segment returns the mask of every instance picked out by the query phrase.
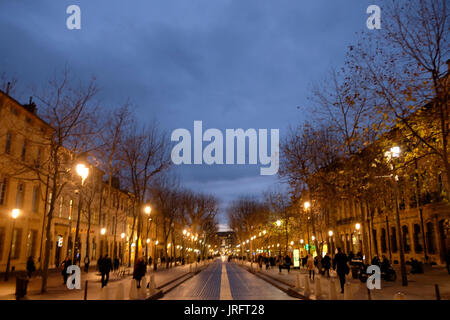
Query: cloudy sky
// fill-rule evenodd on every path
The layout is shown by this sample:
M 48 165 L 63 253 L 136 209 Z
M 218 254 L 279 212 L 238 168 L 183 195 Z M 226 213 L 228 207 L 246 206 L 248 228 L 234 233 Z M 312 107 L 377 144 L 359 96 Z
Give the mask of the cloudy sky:
M 237 128 L 277 128 L 282 136 L 288 127 L 304 120 L 303 115 L 296 106 L 307 107 L 311 84 L 324 78 L 331 67 L 342 65 L 347 46 L 356 40 L 355 33 L 364 29 L 367 17 L 366 8 L 382 1 L 348 0 L 157 0 L 95 0 L 38 0 L 0 0 L 0 72 L 19 79 L 22 98 L 29 96 L 33 87 L 41 87 L 52 74 L 67 65 L 78 78 L 87 79 L 95 75 L 102 90 L 100 97 L 105 105 L 118 105 L 130 98 L 142 122 L 157 120 L 162 128 L 170 132 L 177 128 L 186 128 L 193 132 L 193 120 L 202 120 L 204 128 L 232 129 Z M 217 195 L 222 201 L 222 209 L 240 194 L 258 194 L 278 184 L 277 176 L 259 176 L 259 165 L 231 165 L 225 166 L 183 165 L 176 168 L 185 186 Z M 66 26 L 66 8 L 73 3 L 81 7 L 81 30 L 68 30 Z M 219 222 L 226 224 L 226 219 L 223 213 Z

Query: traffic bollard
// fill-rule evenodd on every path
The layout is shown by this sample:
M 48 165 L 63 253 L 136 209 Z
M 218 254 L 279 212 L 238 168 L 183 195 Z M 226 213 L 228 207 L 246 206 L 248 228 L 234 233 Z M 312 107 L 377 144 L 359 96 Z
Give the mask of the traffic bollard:
M 106 286 L 101 289 L 101 300 L 110 300 L 110 287 Z
M 84 298 L 84 300 L 87 300 L 88 284 L 88 280 L 86 280 L 85 283 Z
M 116 291 L 115 300 L 124 300 L 124 287 L 123 283 L 119 283 L 117 286 Z
M 132 279 L 131 281 L 129 294 L 129 298 L 130 300 L 134 300 L 138 299 L 137 282 L 135 279 Z
M 336 288 L 336 284 L 334 280 L 330 280 L 329 283 L 329 300 L 337 300 Z
M 344 300 L 353 300 L 353 294 L 351 285 L 349 283 L 345 283 L 344 288 Z
M 307 275 L 305 275 L 304 278 L 304 294 L 305 296 L 309 296 L 311 292 L 310 288 L 309 279 Z
M 156 287 L 155 278 L 153 274 L 150 277 L 149 285 L 150 291 L 151 296 L 156 290 Z
M 441 300 L 441 298 L 438 284 L 435 284 L 435 288 L 436 300 Z
M 315 283 L 314 293 L 316 297 L 316 299 L 319 299 L 320 298 L 322 293 L 321 290 L 320 277 L 316 277 L 315 280 L 314 285 Z
M 406 295 L 405 294 L 401 292 L 397 292 L 394 296 L 394 300 L 404 300 L 406 299 Z

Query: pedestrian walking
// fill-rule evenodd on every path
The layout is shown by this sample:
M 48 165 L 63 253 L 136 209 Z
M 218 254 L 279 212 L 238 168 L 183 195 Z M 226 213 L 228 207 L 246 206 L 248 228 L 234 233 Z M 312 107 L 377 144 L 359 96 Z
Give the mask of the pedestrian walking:
M 288 273 L 290 272 L 291 260 L 290 256 L 286 254 L 286 255 L 284 259 L 284 264 L 287 269 Z
M 101 274 L 101 278 L 102 288 L 107 285 L 107 284 L 109 280 L 109 274 L 110 272 L 113 268 L 113 266 L 111 258 L 107 255 L 105 255 L 105 257 L 101 259 L 99 270 Z
M 315 276 L 315 271 L 314 260 L 312 256 L 310 255 L 308 255 L 307 258 L 306 267 L 309 272 L 309 278 L 311 281 L 311 275 L 313 281 Z
M 67 255 L 65 259 L 61 264 L 62 269 L 62 273 L 64 284 L 65 285 L 66 285 L 68 276 L 67 272 L 67 268 L 71 265 L 72 265 L 72 261 Z
M 144 276 L 145 276 L 146 270 L 146 265 L 143 259 L 144 258 L 139 258 L 136 263 L 134 267 L 133 275 L 133 279 L 137 280 L 138 286 L 137 284 L 137 288 L 140 288 L 141 281 Z
M 341 252 L 341 248 L 338 248 L 338 252 L 335 256 L 335 257 L 333 261 L 333 269 L 335 269 L 338 275 L 340 281 L 341 289 L 341 293 L 344 293 L 345 276 L 350 272 L 349 267 L 347 263 L 348 262 L 348 258 L 346 254 Z
M 90 260 L 90 259 L 88 255 L 86 255 L 84 259 L 84 270 L 87 274 L 89 270 Z
M 36 269 L 32 255 L 31 257 L 30 255 L 27 261 L 26 268 L 28 273 L 28 277 L 31 278 Z
M 330 271 L 329 273 L 331 266 L 331 259 L 327 252 L 326 254 L 322 259 L 322 266 L 324 270 L 324 275 L 327 274 L 327 278 L 330 278 Z

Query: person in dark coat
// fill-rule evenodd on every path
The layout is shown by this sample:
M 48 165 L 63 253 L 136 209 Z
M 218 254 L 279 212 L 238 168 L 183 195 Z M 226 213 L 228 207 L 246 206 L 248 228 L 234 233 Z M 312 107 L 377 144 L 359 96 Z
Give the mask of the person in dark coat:
M 286 254 L 286 255 L 284 259 L 284 263 L 287 269 L 288 273 L 290 272 L 291 260 L 290 256 Z
M 34 257 L 30 256 L 27 261 L 26 268 L 28 273 L 28 277 L 31 278 L 33 273 L 37 270 L 36 269 L 33 258 Z
M 338 252 L 335 256 L 334 260 L 333 261 L 333 269 L 335 269 L 338 275 L 340 281 L 341 289 L 341 293 L 344 293 L 345 277 L 349 272 L 349 268 L 347 262 L 348 262 L 348 258 L 346 254 L 341 252 L 341 248 L 338 248 Z
M 88 255 L 86 255 L 84 259 L 84 271 L 87 273 L 89 271 L 90 259 Z
M 152 258 L 151 255 L 148 259 L 148 264 L 150 267 L 151 269 L 152 262 Z
M 101 274 L 101 278 L 102 288 L 107 285 L 107 284 L 109 280 L 109 274 L 110 272 L 113 268 L 113 266 L 111 258 L 107 255 L 105 255 L 105 257 L 101 259 L 99 270 Z
M 67 268 L 71 265 L 72 265 L 72 261 L 67 255 L 65 259 L 61 264 L 62 268 L 62 274 L 64 282 L 65 286 L 66 285 L 68 276 L 67 272 Z
M 144 258 L 139 258 L 136 263 L 134 267 L 133 275 L 133 279 L 137 280 L 138 285 L 137 286 L 139 289 L 140 287 L 141 281 L 144 276 L 145 276 L 146 270 L 146 265 L 143 259 Z
M 324 270 L 324 275 L 327 274 L 327 277 L 330 278 L 330 273 L 329 273 L 331 266 L 331 259 L 327 252 L 326 254 L 322 259 L 321 263 Z

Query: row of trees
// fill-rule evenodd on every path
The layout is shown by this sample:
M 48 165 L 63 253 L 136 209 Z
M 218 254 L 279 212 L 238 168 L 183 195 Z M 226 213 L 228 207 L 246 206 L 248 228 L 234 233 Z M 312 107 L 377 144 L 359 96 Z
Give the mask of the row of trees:
M 43 228 L 45 231 L 43 247 L 40 255 L 43 280 L 41 291 L 45 292 L 47 288 L 47 279 L 52 243 L 52 225 L 60 198 L 71 186 L 79 195 L 77 221 L 73 249 L 74 256 L 79 246 L 80 220 L 87 224 L 87 252 L 89 252 L 89 232 L 97 214 L 99 226 L 105 226 L 109 220 L 113 221 L 114 248 L 113 252 L 117 252 L 117 231 L 120 224 L 132 220 L 132 225 L 129 246 L 130 255 L 132 242 L 135 241 L 135 262 L 141 252 L 140 245 L 144 243 L 146 220 L 143 210 L 145 206 L 150 205 L 157 230 L 162 229 L 166 256 L 169 236 L 174 243 L 176 229 L 188 226 L 203 237 L 203 250 L 216 228 L 215 216 L 217 212 L 217 200 L 211 196 L 195 193 L 181 188 L 170 172 L 171 165 L 169 140 L 164 132 L 158 128 L 157 123 L 143 124 L 137 120 L 129 102 L 113 108 L 105 108 L 97 100 L 99 91 L 96 80 L 92 78 L 89 83 L 76 83 L 67 70 L 61 75 L 55 76 L 41 91 L 34 94 L 38 107 L 38 114 L 48 125 L 32 132 L 26 132 L 21 128 L 12 128 L 15 134 L 22 137 L 36 152 L 36 157 L 31 161 L 10 161 L 8 171 L 14 168 L 12 176 L 33 180 L 41 185 L 41 196 L 45 204 Z M 87 180 L 82 182 L 75 169 L 80 162 L 91 168 Z M 124 204 L 117 197 L 117 189 L 127 196 L 125 214 L 118 208 Z M 31 100 L 29 106 L 37 107 Z M 9 93 L 14 89 L 8 84 Z
M 266 229 L 279 220 L 283 222 L 286 235 L 297 232 L 315 236 L 316 248 L 321 252 L 319 239 L 326 240 L 328 230 L 335 230 L 338 220 L 337 207 L 342 200 L 351 200 L 359 206 L 364 246 L 368 247 L 366 216 L 373 216 L 375 212 L 395 212 L 406 207 L 418 207 L 422 214 L 421 205 L 431 201 L 448 201 L 450 188 L 449 144 L 449 82 L 448 71 L 449 45 L 448 41 L 449 9 L 445 0 L 421 0 L 408 2 L 388 1 L 383 8 L 383 30 L 363 32 L 360 42 L 349 47 L 346 62 L 341 68 L 330 71 L 325 80 L 313 86 L 310 108 L 302 111 L 310 120 L 290 129 L 281 146 L 280 178 L 290 184 L 290 196 L 265 197 L 265 210 L 261 209 L 252 201 L 239 201 L 230 208 L 230 221 L 239 238 L 248 238 L 257 224 Z M 398 226 L 398 239 L 402 239 L 401 231 Z

